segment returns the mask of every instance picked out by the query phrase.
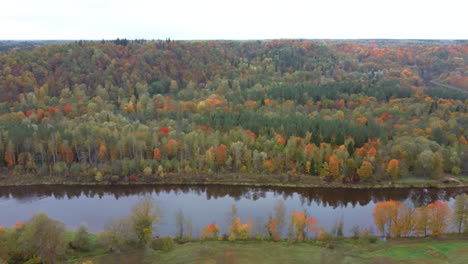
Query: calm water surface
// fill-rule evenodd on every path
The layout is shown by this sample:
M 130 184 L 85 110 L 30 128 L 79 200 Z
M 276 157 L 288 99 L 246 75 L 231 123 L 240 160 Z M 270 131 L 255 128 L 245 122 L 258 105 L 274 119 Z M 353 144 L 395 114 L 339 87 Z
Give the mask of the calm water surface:
M 175 231 L 175 214 L 180 208 L 191 221 L 194 227 L 193 234 L 196 236 L 200 235 L 202 227 L 213 221 L 219 225 L 223 233 L 227 230 L 227 214 L 232 204 L 236 204 L 239 215 L 244 222 L 249 216 L 257 223 L 266 222 L 271 214 L 277 200 L 284 200 L 289 215 L 293 210 L 305 210 L 311 215 L 317 218 L 319 225 L 329 231 L 341 217 L 345 222 L 344 230 L 347 235 L 354 225 L 374 228 L 372 213 L 374 205 L 378 202 L 392 199 L 405 202 L 409 206 L 425 205 L 437 200 L 447 201 L 452 204 L 455 196 L 464 193 L 468 193 L 468 188 L 428 189 L 400 189 L 360 190 L 313 188 L 267 188 L 216 186 L 96 186 L 89 187 L 76 186 L 32 186 L 28 187 L 0 187 L 0 226 L 11 226 L 18 221 L 27 221 L 34 213 L 45 212 L 49 217 L 63 221 L 68 229 L 75 229 L 82 223 L 86 223 L 90 231 L 95 232 L 100 231 L 108 220 L 127 216 L 136 202 L 144 196 L 150 196 L 159 204 L 163 211 L 163 222 L 159 227 L 159 235 L 173 235 Z

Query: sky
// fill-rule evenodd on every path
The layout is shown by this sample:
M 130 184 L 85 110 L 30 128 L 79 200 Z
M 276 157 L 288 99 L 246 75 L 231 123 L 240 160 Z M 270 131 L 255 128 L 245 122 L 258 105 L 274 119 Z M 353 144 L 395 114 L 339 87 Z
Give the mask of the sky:
M 280 1 L 272 0 L 230 0 L 88 0 L 0 0 L 0 39 L 30 40 L 35 39 L 92 39 L 96 40 L 121 38 L 134 39 L 164 39 L 168 38 L 177 40 L 226 39 L 236 40 L 293 38 L 320 39 L 468 39 L 468 0 L 289 0 Z

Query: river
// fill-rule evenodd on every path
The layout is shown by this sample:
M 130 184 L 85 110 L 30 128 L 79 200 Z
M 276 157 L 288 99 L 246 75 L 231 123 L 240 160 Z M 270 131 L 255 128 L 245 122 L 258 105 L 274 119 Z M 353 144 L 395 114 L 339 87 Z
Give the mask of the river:
M 0 226 L 11 226 L 20 221 L 24 222 L 35 213 L 44 212 L 50 217 L 64 222 L 67 228 L 75 229 L 82 223 L 86 223 L 91 232 L 97 232 L 102 229 L 107 221 L 127 216 L 136 202 L 144 196 L 151 196 L 163 211 L 162 223 L 158 228 L 158 235 L 175 235 L 175 215 L 177 210 L 182 210 L 185 216 L 189 218 L 194 228 L 192 234 L 197 237 L 201 234 L 201 228 L 214 221 L 220 226 L 222 234 L 227 230 L 227 214 L 232 204 L 236 204 L 239 216 L 244 223 L 250 217 L 259 226 L 267 221 L 277 200 L 283 200 L 286 206 L 288 215 L 294 210 L 305 210 L 311 215 L 318 219 L 318 225 L 324 227 L 326 231 L 330 231 L 336 222 L 343 218 L 345 234 L 349 235 L 352 227 L 356 225 L 375 229 L 372 216 L 373 207 L 378 201 L 393 200 L 403 201 L 410 206 L 426 205 L 436 200 L 446 201 L 452 205 L 455 196 L 462 193 L 468 193 L 468 188 L 454 188 L 438 189 L 434 188 L 374 189 L 354 189 L 246 187 L 232 186 L 179 186 L 46 186 L 0 187 Z

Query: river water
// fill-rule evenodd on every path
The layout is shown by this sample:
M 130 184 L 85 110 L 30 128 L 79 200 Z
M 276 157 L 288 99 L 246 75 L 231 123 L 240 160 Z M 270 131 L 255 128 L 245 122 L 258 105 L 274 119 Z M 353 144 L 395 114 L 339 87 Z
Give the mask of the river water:
M 222 234 L 227 231 L 228 212 L 234 203 L 238 209 L 238 215 L 244 223 L 250 217 L 256 224 L 258 230 L 272 214 L 275 203 L 282 199 L 286 205 L 288 217 L 293 210 L 305 210 L 311 215 L 318 219 L 318 225 L 324 227 L 326 231 L 330 231 L 336 222 L 343 218 L 345 234 L 349 235 L 352 227 L 356 225 L 375 229 L 372 216 L 372 210 L 377 202 L 391 199 L 404 202 L 409 206 L 416 206 L 426 205 L 436 200 L 446 201 L 452 205 L 455 196 L 468 192 L 468 188 L 454 188 L 438 189 L 434 188 L 376 189 L 361 190 L 357 189 L 297 188 L 285 188 L 221 186 L 212 185 L 210 186 L 49 186 L 0 187 L 0 226 L 11 226 L 20 221 L 24 222 L 35 213 L 44 212 L 50 217 L 64 222 L 67 228 L 75 229 L 82 223 L 86 223 L 91 232 L 97 232 L 102 229 L 107 221 L 127 216 L 130 212 L 133 205 L 146 196 L 151 196 L 163 212 L 162 223 L 158 228 L 158 235 L 175 235 L 175 214 L 179 208 L 192 223 L 194 236 L 200 236 L 202 227 L 214 221 L 220 226 Z

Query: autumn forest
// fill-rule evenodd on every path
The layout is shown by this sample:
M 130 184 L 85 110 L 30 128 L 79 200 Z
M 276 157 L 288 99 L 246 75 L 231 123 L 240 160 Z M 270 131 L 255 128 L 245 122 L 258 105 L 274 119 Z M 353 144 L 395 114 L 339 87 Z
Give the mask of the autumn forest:
M 467 258 L 468 208 L 468 41 L 439 40 L 306 40 L 210 41 L 137 40 L 118 39 L 97 41 L 0 41 L 0 263 L 295 263 L 396 263 L 403 260 L 457 261 Z M 224 224 L 219 222 L 220 210 L 226 211 Z M 153 192 L 151 186 L 166 190 Z M 283 192 L 270 191 L 268 186 Z
M 447 175 L 466 175 L 468 170 L 468 43 L 461 41 L 316 41 L 294 40 L 250 41 L 154 41 L 118 39 L 114 41 L 84 41 L 40 46 L 32 49 L 17 48 L 0 53 L 0 150 L 1 184 L 54 182 L 95 183 L 143 182 L 148 183 L 180 182 L 201 183 L 231 182 L 272 183 L 309 183 L 322 184 L 389 183 L 404 179 L 440 180 Z

